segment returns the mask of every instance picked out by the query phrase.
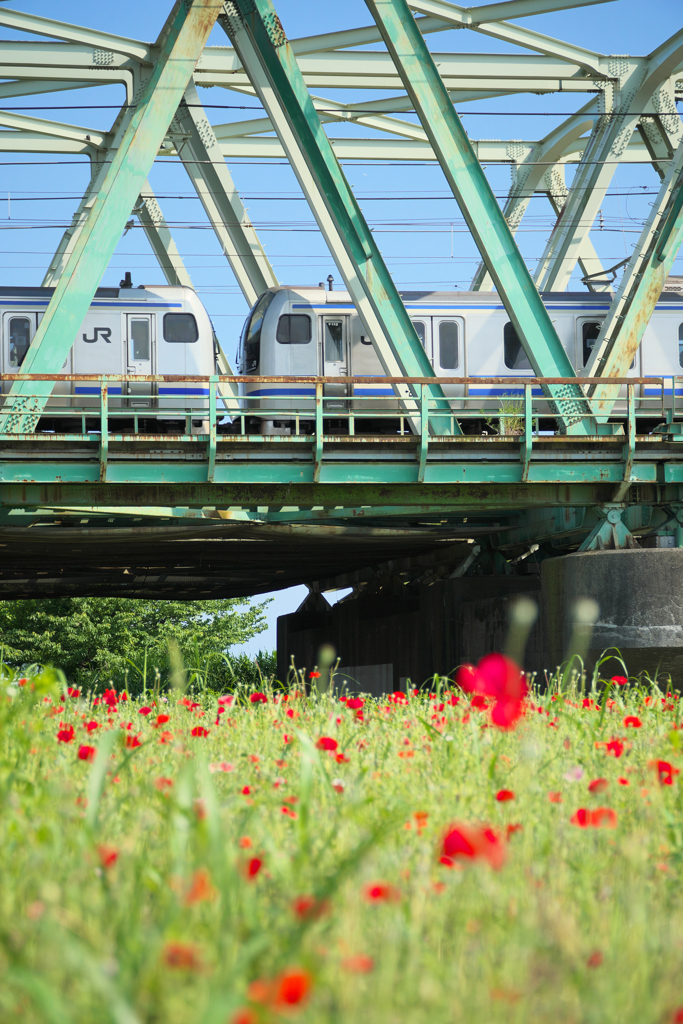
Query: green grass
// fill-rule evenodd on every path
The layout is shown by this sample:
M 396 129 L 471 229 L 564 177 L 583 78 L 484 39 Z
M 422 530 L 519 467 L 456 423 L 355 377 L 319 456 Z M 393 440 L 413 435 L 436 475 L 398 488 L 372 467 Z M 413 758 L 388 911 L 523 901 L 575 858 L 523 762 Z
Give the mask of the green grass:
M 436 710 L 427 693 L 405 705 L 366 700 L 362 719 L 328 694 L 253 705 L 243 691 L 217 724 L 215 696 L 188 707 L 173 692 L 145 717 L 142 700 L 121 702 L 112 714 L 83 695 L 61 700 L 57 674 L 47 671 L 20 687 L 4 678 L 0 717 L 0 1021 L 60 1024 L 228 1024 L 291 1020 L 331 1024 L 446 1024 L 480 1022 L 666 1024 L 683 1004 L 683 937 L 681 777 L 661 785 L 652 761 L 680 765 L 679 703 L 652 687 L 617 687 L 587 708 L 576 693 L 536 695 L 514 732 L 490 728 L 485 711 L 468 710 L 468 698 Z M 491 824 L 506 860 L 498 871 L 483 860 L 440 864 L 444 832 L 454 822 Z M 576 810 L 600 807 L 616 811 L 617 828 L 580 828 L 570 822 Z M 275 996 L 289 968 L 293 1000 L 310 981 L 306 998 L 283 1008 Z M 619 758 L 600 745 L 615 737 L 628 740 Z M 303 917 L 293 906 L 300 896 L 317 901 Z M 77 757 L 82 744 L 98 748 L 93 763 Z M 74 728 L 74 741 L 58 742 L 60 723 Z M 337 741 L 334 752 L 316 747 L 321 735 Z M 367 887 L 379 884 L 387 899 L 369 899 Z M 593 795 L 587 784 L 602 777 L 608 787 Z M 623 725 L 627 714 L 641 719 L 640 729 Z M 247 873 L 253 857 L 263 864 L 253 878 Z M 510 801 L 495 799 L 502 788 L 515 793 Z M 153 729 L 158 711 L 170 719 Z M 139 735 L 139 747 L 124 744 Z

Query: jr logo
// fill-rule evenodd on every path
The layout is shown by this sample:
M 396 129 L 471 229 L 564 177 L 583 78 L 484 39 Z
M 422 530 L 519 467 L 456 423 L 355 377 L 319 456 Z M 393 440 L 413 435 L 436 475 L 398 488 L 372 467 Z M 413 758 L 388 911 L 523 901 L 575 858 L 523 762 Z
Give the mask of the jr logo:
M 106 343 L 111 343 L 111 328 L 94 327 L 94 335 L 91 339 L 87 337 L 86 333 L 83 333 L 82 337 L 84 342 L 91 344 L 97 342 L 99 336 L 101 335 L 103 339 Z

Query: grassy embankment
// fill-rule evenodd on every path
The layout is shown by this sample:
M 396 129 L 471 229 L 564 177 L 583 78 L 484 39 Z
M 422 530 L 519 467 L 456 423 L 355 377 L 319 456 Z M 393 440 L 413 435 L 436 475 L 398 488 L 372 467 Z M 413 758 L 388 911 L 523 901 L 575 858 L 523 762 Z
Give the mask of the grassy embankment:
M 679 702 L 652 686 L 599 685 L 590 693 L 534 693 L 510 715 L 489 697 L 455 692 L 447 679 L 431 695 L 351 705 L 329 695 L 252 698 L 244 691 L 219 714 L 216 697 L 189 698 L 176 691 L 155 701 L 68 694 L 54 673 L 46 672 L 22 684 L 5 677 L 0 712 L 0 975 L 0 1020 L 57 1024 L 250 1024 L 279 1021 L 389 1024 L 651 1022 L 683 1021 L 683 847 Z

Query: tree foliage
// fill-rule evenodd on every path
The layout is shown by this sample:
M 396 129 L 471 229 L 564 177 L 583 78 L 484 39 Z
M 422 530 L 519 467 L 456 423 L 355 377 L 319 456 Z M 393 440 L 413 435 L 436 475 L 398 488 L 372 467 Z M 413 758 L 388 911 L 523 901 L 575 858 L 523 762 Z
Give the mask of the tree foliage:
M 208 672 L 218 681 L 229 681 L 232 674 L 222 656 L 233 645 L 244 642 L 265 629 L 264 604 L 248 606 L 248 601 L 233 599 L 205 601 L 141 600 L 97 597 L 67 598 L 0 601 L 0 640 L 4 662 L 15 665 L 52 664 L 62 669 L 70 680 L 81 683 L 120 680 L 128 673 L 132 682 L 139 677 L 146 659 L 149 686 L 157 668 L 163 680 L 167 677 L 169 668 L 169 642 L 175 642 L 186 667 Z

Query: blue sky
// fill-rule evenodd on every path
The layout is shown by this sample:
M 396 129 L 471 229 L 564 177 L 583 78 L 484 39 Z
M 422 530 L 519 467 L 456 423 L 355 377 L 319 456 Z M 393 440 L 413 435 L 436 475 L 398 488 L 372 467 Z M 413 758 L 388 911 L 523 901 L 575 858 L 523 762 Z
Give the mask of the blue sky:
M 438 166 L 347 164 L 345 170 L 399 287 L 467 288 L 479 256 L 466 231 L 449 229 L 462 218 Z M 49 157 L 0 154 L 0 278 L 3 284 L 37 285 L 90 177 L 84 157 L 52 164 Z M 317 283 L 331 273 L 342 283 L 288 166 L 234 161 L 229 168 L 282 283 Z M 227 354 L 232 355 L 247 308 L 182 167 L 157 162 L 149 177 L 199 293 L 208 308 Z M 524 26 L 607 54 L 647 54 L 681 27 L 681 0 L 619 0 L 592 7 L 520 20 Z M 465 105 L 463 111 L 496 111 L 496 117 L 467 113 L 465 125 L 471 138 L 534 139 L 546 134 L 567 114 L 581 106 L 581 96 L 561 95 L 507 97 Z M 171 0 L 120 0 L 114 5 L 73 0 L 13 0 L 10 8 L 148 40 L 155 39 L 171 6 Z M 658 179 L 651 167 L 623 165 L 617 171 L 603 209 L 606 230 L 593 232 L 593 242 L 606 267 L 624 258 L 636 240 L 651 197 L 644 193 L 658 190 Z M 343 4 L 305 0 L 278 0 L 276 7 L 289 38 L 370 24 L 364 0 L 348 0 Z M 115 117 L 115 109 L 46 110 L 34 108 L 97 104 L 119 105 L 124 98 L 121 86 L 104 89 L 71 91 L 10 101 L 33 115 L 107 130 Z M 122 238 L 102 283 L 113 285 L 130 269 L 135 283 L 161 283 L 162 277 L 141 230 L 136 228 Z M 534 198 L 517 240 L 531 267 L 542 252 L 554 218 L 545 198 Z M 521 52 L 512 47 L 471 31 L 452 31 L 430 36 L 430 48 L 454 52 Z M 269 620 L 301 603 L 304 588 L 282 593 L 269 608 Z M 200 92 L 205 104 L 257 104 L 216 88 Z M 504 166 L 487 169 L 495 193 L 503 197 L 509 187 L 510 173 Z M 257 116 L 259 112 L 209 109 L 208 116 L 213 123 Z M 357 90 L 346 94 L 361 103 L 385 94 Z M 368 130 L 332 125 L 331 134 L 371 134 Z M 274 645 L 274 631 L 251 642 L 250 649 Z M 209 43 L 224 46 L 228 39 L 216 28 Z M 21 38 L 7 29 L 0 29 L 3 38 Z M 330 98 L 343 99 L 345 94 L 329 92 Z M 680 260 L 674 272 L 683 273 Z

